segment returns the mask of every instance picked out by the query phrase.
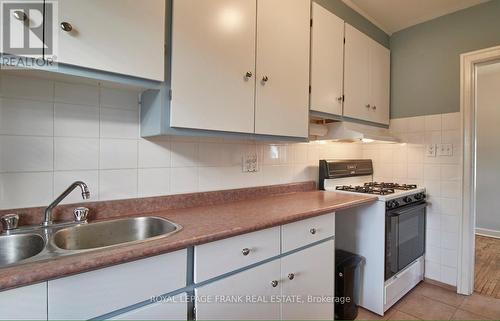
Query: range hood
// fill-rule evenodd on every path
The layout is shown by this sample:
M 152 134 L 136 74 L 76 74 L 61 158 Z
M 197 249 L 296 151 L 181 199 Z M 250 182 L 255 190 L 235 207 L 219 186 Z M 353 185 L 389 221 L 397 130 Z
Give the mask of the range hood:
M 318 141 L 319 140 L 348 141 L 348 142 L 363 141 L 377 141 L 397 143 L 399 139 L 392 135 L 389 129 L 362 124 L 342 121 L 343 122 L 334 122 L 323 125 L 319 125 L 327 127 L 321 133 L 322 135 L 315 135 Z

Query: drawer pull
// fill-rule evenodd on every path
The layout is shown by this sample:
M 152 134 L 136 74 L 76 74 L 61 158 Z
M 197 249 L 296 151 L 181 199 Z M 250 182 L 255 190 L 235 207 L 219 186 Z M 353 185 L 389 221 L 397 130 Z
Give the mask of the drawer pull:
M 310 231 L 311 234 L 315 235 L 317 231 L 315 228 L 311 228 Z
M 293 280 L 295 277 L 294 273 L 289 273 L 288 275 L 288 279 L 291 280 Z
M 279 282 L 277 280 L 273 280 L 272 282 L 271 280 L 271 286 L 273 287 L 277 287 Z
M 61 22 L 60 26 L 63 31 L 67 32 L 71 32 L 73 29 L 72 25 L 70 23 L 66 22 Z
M 244 248 L 242 251 L 243 256 L 247 256 L 250 252 L 250 249 L 248 248 Z

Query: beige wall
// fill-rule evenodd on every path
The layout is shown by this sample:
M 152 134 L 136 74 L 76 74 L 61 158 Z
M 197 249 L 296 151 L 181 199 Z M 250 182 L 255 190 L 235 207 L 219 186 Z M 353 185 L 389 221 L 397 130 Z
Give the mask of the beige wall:
M 497 196 L 500 189 L 500 78 L 500 62 L 478 67 L 477 98 L 477 188 L 476 190 L 477 202 L 476 227 L 479 233 L 500 235 L 500 198 Z

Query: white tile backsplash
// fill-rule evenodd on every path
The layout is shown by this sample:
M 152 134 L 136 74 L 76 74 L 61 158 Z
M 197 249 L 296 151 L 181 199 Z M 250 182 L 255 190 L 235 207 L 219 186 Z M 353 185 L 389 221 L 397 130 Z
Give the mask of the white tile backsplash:
M 56 171 L 61 170 L 97 170 L 99 167 L 98 158 L 99 160 L 99 139 L 95 138 L 76 138 L 56 137 L 54 140 L 54 168 Z
M 53 101 L 54 97 L 54 83 L 45 79 L 21 77 L 12 75 L 2 75 L 2 79 L 0 82 L 0 96 L 4 97 L 19 98 L 40 101 Z
M 127 169 L 138 168 L 138 140 L 116 139 L 108 139 L 104 138 L 100 140 L 99 165 L 99 169 Z
M 21 99 L 0 98 L 0 135 L 22 135 L 45 136 L 52 136 L 54 127 L 54 111 L 53 104 L 49 102 L 37 101 Z
M 21 136 L 0 136 L 0 172 L 23 172 L 46 171 L 52 171 L 54 167 L 53 150 L 53 140 L 51 137 Z
M 99 199 L 104 200 L 133 198 L 138 196 L 138 169 L 124 169 L 122 170 L 101 170 L 99 173 Z
M 126 110 L 114 108 L 101 108 L 100 115 L 100 133 L 101 137 L 110 138 L 118 138 L 137 139 L 139 136 L 139 114 L 138 110 Z
M 138 171 L 138 197 L 144 197 L 166 195 L 170 193 L 170 168 L 140 168 Z
M 95 200 L 99 195 L 99 170 L 83 170 L 81 171 L 58 171 L 54 172 L 54 196 L 59 195 L 67 189 L 69 185 L 76 181 L 82 181 L 86 183 L 91 193 L 91 198 L 87 200 L 82 199 L 81 191 L 78 187 L 61 203 L 66 204 L 80 202 L 89 202 Z
M 67 83 L 55 82 L 54 101 L 64 103 L 73 104 L 77 104 L 93 106 L 99 106 L 99 87 L 95 86 L 80 84 Z
M 459 231 L 462 175 L 461 164 L 462 142 L 460 131 L 460 113 L 423 116 L 391 120 L 390 130 L 402 139 L 403 144 L 384 145 L 376 144 L 368 144 L 363 146 L 363 157 L 374 159 L 374 170 L 376 179 L 414 183 L 425 186 L 428 195 L 427 230 L 426 277 L 452 285 L 456 285 L 457 246 Z M 453 156 L 446 156 L 426 157 L 425 152 L 426 144 L 439 144 L 446 143 L 453 144 Z M 407 180 L 403 180 L 404 172 L 404 154 L 406 150 Z
M 99 107 L 91 106 L 60 103 L 54 103 L 54 136 L 77 137 L 90 137 L 99 138 Z

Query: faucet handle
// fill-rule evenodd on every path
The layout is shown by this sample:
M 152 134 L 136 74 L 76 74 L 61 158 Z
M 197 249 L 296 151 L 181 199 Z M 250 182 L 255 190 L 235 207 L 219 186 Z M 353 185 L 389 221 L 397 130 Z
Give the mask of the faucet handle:
M 76 207 L 73 212 L 75 220 L 75 222 L 86 222 L 88 217 L 89 209 L 85 207 Z
M 18 214 L 9 214 L 2 216 L 0 219 L 4 231 L 6 231 L 13 230 L 18 228 L 19 216 Z

